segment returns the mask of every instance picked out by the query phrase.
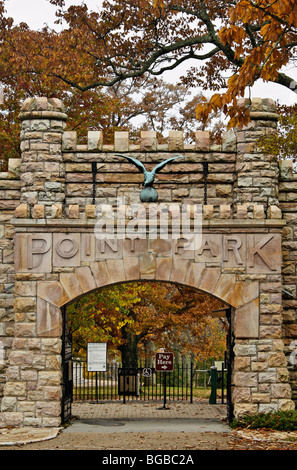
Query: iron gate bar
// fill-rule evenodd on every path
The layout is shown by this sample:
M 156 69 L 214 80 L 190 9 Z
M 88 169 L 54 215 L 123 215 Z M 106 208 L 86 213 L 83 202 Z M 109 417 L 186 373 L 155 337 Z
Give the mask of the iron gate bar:
M 72 352 L 72 339 L 69 333 L 68 329 L 67 314 L 65 306 L 62 310 L 63 323 L 62 338 L 62 398 L 61 415 L 61 419 L 62 423 L 66 423 L 71 417 L 71 406 L 73 399 L 73 375 Z
M 203 162 L 203 167 L 204 185 L 204 204 L 207 205 L 207 185 L 208 167 L 208 162 Z
M 92 172 L 93 182 L 92 193 L 93 197 L 92 200 L 92 204 L 95 205 L 96 191 L 96 182 L 97 168 L 97 164 L 96 162 L 92 162 Z
M 122 392 L 119 396 L 119 377 L 117 364 L 109 364 L 105 372 L 88 372 L 86 362 L 80 361 L 76 361 L 74 365 L 74 399 L 82 401 L 91 401 L 95 400 L 95 402 L 110 400 L 121 400 L 123 396 Z M 194 387 L 200 387 L 201 385 L 197 379 L 193 363 L 188 365 L 176 364 L 173 372 L 167 372 L 168 376 L 166 382 L 166 400 L 190 401 L 193 404 L 194 394 Z M 141 401 L 152 400 L 161 401 L 163 398 L 163 380 L 162 372 L 158 372 L 152 369 L 151 377 L 147 378 L 142 375 L 142 367 L 133 370 L 139 384 L 133 383 L 134 391 L 132 395 L 127 388 L 127 368 L 120 368 L 125 374 L 125 379 L 124 383 L 126 390 L 125 389 L 124 402 L 133 400 Z M 137 389 L 137 396 L 135 393 Z

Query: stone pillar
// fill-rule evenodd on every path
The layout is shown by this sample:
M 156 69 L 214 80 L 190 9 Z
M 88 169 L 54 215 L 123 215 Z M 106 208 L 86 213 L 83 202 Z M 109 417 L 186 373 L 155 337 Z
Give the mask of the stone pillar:
M 276 103 L 271 99 L 254 98 L 250 103 L 250 99 L 243 99 L 239 100 L 239 105 L 243 107 L 247 107 L 250 113 L 251 121 L 248 126 L 236 130 L 237 140 L 237 162 L 236 166 L 237 174 L 237 179 L 234 187 L 235 199 L 235 204 L 241 204 L 246 203 L 251 206 L 258 204 L 263 205 L 265 210 L 271 205 L 279 205 L 278 200 L 278 176 L 279 170 L 276 156 L 263 153 L 257 142 L 262 135 L 268 134 L 275 130 L 277 126 L 278 116 L 276 112 Z
M 59 99 L 53 98 L 39 97 L 26 99 L 21 108 L 20 119 L 22 121 L 21 142 L 22 159 L 20 180 L 21 178 L 21 203 L 27 203 L 31 209 L 34 204 L 47 206 L 51 206 L 56 203 L 63 204 L 65 197 L 65 167 L 62 156 L 62 141 L 66 118 L 63 104 Z

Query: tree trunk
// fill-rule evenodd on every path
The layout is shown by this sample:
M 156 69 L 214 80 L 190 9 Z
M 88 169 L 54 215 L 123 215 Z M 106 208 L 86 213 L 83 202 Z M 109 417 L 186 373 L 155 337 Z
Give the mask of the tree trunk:
M 138 344 L 138 339 L 136 335 L 128 330 L 124 327 L 122 330 L 122 337 L 126 342 L 119 348 L 121 353 L 122 365 L 126 367 L 131 367 L 138 368 L 138 350 L 137 352 Z

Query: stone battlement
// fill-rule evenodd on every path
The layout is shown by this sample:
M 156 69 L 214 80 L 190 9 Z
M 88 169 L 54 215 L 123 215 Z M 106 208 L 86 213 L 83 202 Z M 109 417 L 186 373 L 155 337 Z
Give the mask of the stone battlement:
M 49 220 L 54 219 L 89 220 L 96 219 L 96 205 L 84 205 L 86 206 L 72 205 L 64 206 L 60 203 L 56 203 L 48 206 L 41 204 L 35 204 L 32 208 L 27 204 L 21 204 L 14 210 L 14 217 L 17 219 L 31 219 L 40 220 L 47 219 Z M 264 205 L 255 204 L 251 206 L 244 204 L 238 204 L 234 209 L 229 205 L 202 205 L 202 216 L 203 220 L 221 219 L 223 220 L 230 219 L 237 219 L 242 220 L 246 219 L 263 220 L 278 220 L 282 219 L 282 213 L 279 207 L 275 206 L 270 206 L 266 212 Z M 189 215 L 189 219 L 193 218 L 194 210 L 194 205 L 188 205 Z M 166 209 L 170 212 L 174 203 L 162 204 L 162 209 Z M 148 214 L 150 206 L 150 203 L 141 204 Z M 116 211 L 117 207 L 115 204 L 112 208 Z

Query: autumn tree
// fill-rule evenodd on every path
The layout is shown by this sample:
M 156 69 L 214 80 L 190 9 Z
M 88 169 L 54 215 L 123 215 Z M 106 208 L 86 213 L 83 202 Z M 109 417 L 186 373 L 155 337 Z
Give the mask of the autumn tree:
M 137 132 L 137 127 L 141 128 L 139 123 L 134 124 L 133 120 L 142 118 L 142 124 L 148 122 L 150 127 L 161 133 L 168 123 L 169 119 L 168 115 L 177 105 L 181 106 L 187 94 L 186 87 L 172 85 L 148 76 L 133 80 L 129 83 L 119 83 L 107 89 L 93 89 L 83 92 L 51 76 L 46 77 L 41 74 L 31 74 L 28 70 L 30 63 L 29 56 L 23 64 L 25 52 L 20 45 L 24 37 L 31 52 L 39 41 L 52 46 L 58 39 L 59 35 L 54 32 L 49 32 L 46 28 L 38 32 L 29 30 L 26 24 L 8 30 L 4 41 L 6 46 L 0 57 L 1 82 L 3 89 L 4 100 L 0 107 L 0 140 L 2 151 L 3 171 L 8 158 L 18 158 L 20 153 L 19 144 L 20 123 L 18 118 L 21 102 L 29 96 L 56 96 L 63 100 L 68 117 L 67 130 L 76 130 L 82 144 L 87 135 L 87 130 L 103 130 L 105 143 L 112 143 L 115 130 L 131 130 L 131 140 Z M 46 55 L 43 59 L 43 68 L 49 68 L 50 64 Z M 20 50 L 16 52 L 19 46 Z
M 280 160 L 287 159 L 292 160 L 294 172 L 296 171 L 297 155 L 297 105 L 290 106 L 282 105 L 277 105 L 277 111 L 279 115 L 278 126 L 274 131 L 264 135 L 258 140 L 258 145 L 267 153 L 277 156 Z
M 120 350 L 122 362 L 129 366 L 137 365 L 139 355 L 145 356 L 148 345 L 154 344 L 154 348 L 174 349 L 181 354 L 186 353 L 197 359 L 203 360 L 211 356 L 220 356 L 225 348 L 225 331 L 217 325 L 211 315 L 211 311 L 222 307 L 222 302 L 188 287 L 156 282 L 140 282 L 122 284 L 106 288 L 82 298 L 68 308 L 68 315 L 71 329 L 75 342 L 75 354 L 81 354 L 85 349 L 88 341 L 98 341 L 107 342 L 110 353 Z
M 259 79 L 279 84 L 291 90 L 296 91 L 296 84 L 292 77 L 282 71 L 283 67 L 294 63 L 297 41 L 297 3 L 293 0 L 236 0 L 232 1 L 218 0 L 149 0 L 124 0 L 104 1 L 100 13 L 89 11 L 86 5 L 72 6 L 66 11 L 62 10 L 63 0 L 49 0 L 59 7 L 57 15 L 68 23 L 68 29 L 64 36 L 64 41 L 71 36 L 78 46 L 93 73 L 85 75 L 73 70 L 70 64 L 66 64 L 58 70 L 55 66 L 51 72 L 72 86 L 85 90 L 97 87 L 111 86 L 119 82 L 148 73 L 154 76 L 160 76 L 165 72 L 171 71 L 188 61 L 197 62 L 197 67 L 192 66 L 182 81 L 188 85 L 200 87 L 214 92 L 210 99 L 197 107 L 197 114 L 200 120 L 206 120 L 208 115 L 215 110 L 222 109 L 231 120 L 230 125 L 246 122 L 249 116 L 248 111 L 237 108 L 237 97 L 243 95 L 246 88 L 252 85 Z

